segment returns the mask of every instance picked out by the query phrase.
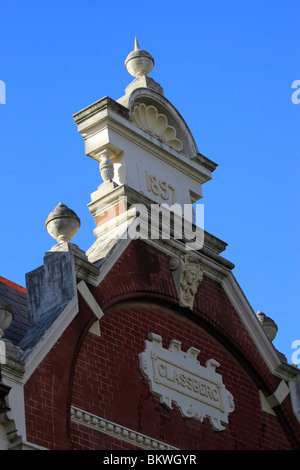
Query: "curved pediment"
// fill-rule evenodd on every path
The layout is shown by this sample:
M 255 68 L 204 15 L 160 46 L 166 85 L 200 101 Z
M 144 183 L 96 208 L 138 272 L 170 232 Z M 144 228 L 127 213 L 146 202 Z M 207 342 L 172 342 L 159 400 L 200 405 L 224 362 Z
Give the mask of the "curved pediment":
M 191 158 L 198 154 L 198 150 L 193 137 L 186 123 L 180 114 L 176 109 L 164 96 L 157 92 L 148 88 L 137 88 L 131 93 L 128 105 L 131 119 L 134 124 L 178 152 L 183 154 Z
M 140 103 L 134 105 L 132 112 L 132 120 L 134 124 L 168 145 L 179 152 L 183 149 L 183 144 L 181 140 L 177 138 L 177 132 L 176 128 L 168 123 L 168 119 L 166 115 L 158 112 L 157 108 L 151 104 L 147 106 L 145 103 Z

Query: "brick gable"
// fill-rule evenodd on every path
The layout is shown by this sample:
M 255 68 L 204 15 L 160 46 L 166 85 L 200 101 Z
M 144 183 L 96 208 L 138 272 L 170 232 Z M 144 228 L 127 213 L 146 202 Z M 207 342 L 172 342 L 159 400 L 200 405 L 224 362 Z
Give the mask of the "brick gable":
M 132 449 L 139 448 L 137 441 L 119 439 L 117 433 L 101 432 L 101 426 L 87 424 L 89 418 L 94 424 L 103 420 L 120 427 L 180 449 L 293 449 L 299 446 L 299 427 L 293 415 L 289 397 L 276 410 L 276 417 L 261 410 L 258 390 L 262 389 L 266 396 L 274 390 L 280 381 L 271 373 L 240 318 L 219 282 L 205 275 L 197 291 L 193 311 L 179 306 L 178 298 L 170 270 L 167 255 L 141 241 L 135 241 L 130 244 L 98 286 L 88 287 L 105 314 L 100 321 L 100 337 L 88 331 L 96 319 L 86 302 L 79 296 L 79 312 L 44 359 L 25 385 L 25 395 L 27 438 L 33 443 L 52 449 Z M 218 372 L 222 375 L 225 386 L 234 397 L 235 409 L 229 416 L 229 423 L 222 432 L 214 431 L 206 417 L 201 424 L 185 418 L 175 404 L 171 411 L 161 405 L 158 396 L 151 392 L 149 384 L 139 368 L 138 354 L 143 352 L 149 332 L 161 335 L 165 349 L 173 339 L 180 341 L 183 352 L 192 346 L 201 350 L 198 359 L 203 366 L 212 357 L 221 364 Z M 71 418 L 72 406 L 92 416 L 80 422 Z

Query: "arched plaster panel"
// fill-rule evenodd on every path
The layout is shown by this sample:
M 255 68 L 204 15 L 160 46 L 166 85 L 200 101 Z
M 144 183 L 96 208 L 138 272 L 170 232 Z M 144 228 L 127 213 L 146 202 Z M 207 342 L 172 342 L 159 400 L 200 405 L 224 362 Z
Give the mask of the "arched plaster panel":
M 198 153 L 198 149 L 194 139 L 189 128 L 181 115 L 177 110 L 165 97 L 151 89 L 145 88 L 138 88 L 131 93 L 128 104 L 131 120 L 134 122 L 133 114 L 136 106 L 142 103 L 147 107 L 152 106 L 157 109 L 159 114 L 166 116 L 168 125 L 173 127 L 176 131 L 176 138 L 182 142 L 182 149 L 178 150 L 181 153 L 190 158 L 195 157 Z

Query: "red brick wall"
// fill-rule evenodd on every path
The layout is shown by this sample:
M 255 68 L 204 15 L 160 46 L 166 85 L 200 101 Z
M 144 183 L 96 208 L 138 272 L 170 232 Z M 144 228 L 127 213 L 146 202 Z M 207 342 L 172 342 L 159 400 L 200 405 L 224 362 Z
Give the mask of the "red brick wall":
M 59 339 L 28 380 L 24 388 L 24 393 L 26 428 L 27 440 L 37 445 L 54 450 L 62 450 L 71 449 L 69 428 L 70 424 L 70 402 L 72 389 L 73 373 L 76 362 L 77 355 L 87 331 L 89 327 L 94 320 L 91 313 L 84 302 L 81 302 L 80 312 L 62 334 Z
M 27 440 L 52 449 L 131 449 L 131 445 L 69 420 L 71 404 L 94 414 L 182 449 L 279 449 L 300 448 L 299 426 L 292 412 L 289 397 L 276 410 L 276 417 L 261 411 L 258 393 L 260 387 L 267 396 L 274 391 L 279 382 L 269 371 L 245 328 L 219 283 L 205 276 L 198 289 L 193 312 L 179 306 L 176 290 L 168 262 L 168 257 L 142 242 L 138 241 L 131 243 L 98 288 L 89 286 L 105 314 L 100 323 L 101 337 L 86 332 L 95 319 L 84 301 L 80 300 L 80 312 L 62 335 L 57 343 L 30 378 L 25 387 L 25 399 Z M 222 375 L 225 388 L 234 395 L 235 411 L 229 414 L 229 425 L 220 433 L 214 432 L 208 419 L 199 424 L 184 418 L 174 404 L 174 410 L 167 410 L 160 405 L 158 397 L 150 392 L 149 384 L 139 369 L 138 354 L 144 350 L 144 342 L 150 332 L 162 335 L 164 348 L 173 339 L 181 341 L 183 351 L 193 346 L 201 350 L 198 358 L 202 366 L 210 358 L 216 359 L 221 365 L 217 371 Z
M 201 329 L 169 309 L 140 301 L 127 303 L 110 310 L 101 321 L 101 338 L 89 333 L 83 343 L 76 366 L 73 385 L 72 403 L 79 408 L 182 449 L 289 449 L 290 445 L 284 435 L 277 418 L 261 411 L 258 391 L 253 382 L 227 350 Z M 221 364 L 217 371 L 222 374 L 224 386 L 233 394 L 235 402 L 235 411 L 229 415 L 229 423 L 224 431 L 216 433 L 207 418 L 200 425 L 183 417 L 175 405 L 173 410 L 167 410 L 159 403 L 159 397 L 151 393 L 148 383 L 139 369 L 138 354 L 144 350 L 144 342 L 150 331 L 159 334 L 163 337 L 163 346 L 168 347 L 171 340 L 176 339 L 182 342 L 182 351 L 194 346 L 201 350 L 198 358 L 203 366 L 212 357 Z M 106 449 L 117 449 L 121 445 L 126 445 L 100 434 L 88 442 L 80 441 L 79 433 L 90 433 L 88 428 L 72 424 L 72 441 L 75 448 Z

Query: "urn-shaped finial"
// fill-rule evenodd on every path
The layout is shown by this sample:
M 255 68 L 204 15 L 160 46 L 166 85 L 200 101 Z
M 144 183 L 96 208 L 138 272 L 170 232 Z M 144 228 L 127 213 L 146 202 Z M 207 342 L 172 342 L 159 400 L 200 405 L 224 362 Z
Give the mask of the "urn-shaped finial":
M 60 244 L 66 242 L 70 242 L 71 240 L 76 234 L 80 226 L 80 220 L 76 213 L 60 202 L 57 206 L 49 215 L 45 223 L 45 226 L 49 234 Z
M 11 308 L 4 300 L 0 298 L 0 338 L 4 335 L 4 331 L 9 327 L 13 319 L 13 312 Z
M 152 56 L 146 51 L 141 49 L 135 37 L 135 45 L 134 49 L 127 57 L 125 61 L 125 66 L 127 70 L 131 75 L 135 77 L 144 76 L 148 76 L 152 70 L 154 66 L 154 60 Z
M 278 328 L 275 322 L 270 318 L 266 316 L 263 312 L 259 311 L 258 311 L 256 315 L 262 327 L 270 341 L 273 341 L 276 336 L 278 329 Z

